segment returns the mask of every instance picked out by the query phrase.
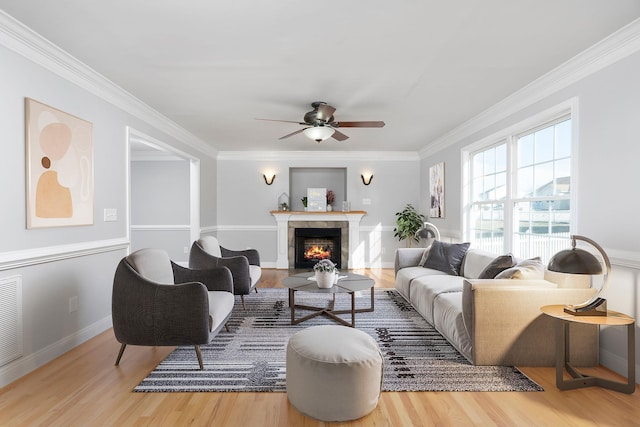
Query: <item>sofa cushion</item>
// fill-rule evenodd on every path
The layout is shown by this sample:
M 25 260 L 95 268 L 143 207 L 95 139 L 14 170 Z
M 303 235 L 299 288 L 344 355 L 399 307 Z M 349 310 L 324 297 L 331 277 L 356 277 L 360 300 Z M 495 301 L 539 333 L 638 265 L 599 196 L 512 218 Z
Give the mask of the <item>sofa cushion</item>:
M 465 326 L 463 317 L 461 292 L 445 293 L 438 295 L 434 305 L 434 326 L 463 356 L 473 363 L 473 351 L 471 338 Z
M 424 267 L 441 271 L 451 275 L 459 276 L 461 266 L 465 255 L 471 243 L 457 243 L 457 244 L 441 242 L 436 240 L 432 244 L 425 262 Z
M 426 268 L 419 266 L 414 267 L 406 267 L 399 270 L 396 276 L 396 282 L 395 287 L 407 301 L 410 301 L 410 288 L 413 280 L 422 276 L 437 275 L 444 275 L 441 271 Z
M 496 254 L 482 250 L 470 248 L 465 255 L 461 269 L 461 275 L 469 279 L 477 279 L 481 272 L 496 258 Z
M 524 280 L 529 279 L 544 279 L 544 267 L 540 258 L 536 257 L 531 259 L 521 261 L 513 267 L 507 269 L 498 274 L 494 279 L 520 279 Z
M 484 268 L 478 277 L 478 279 L 491 279 L 495 278 L 498 274 L 507 269 L 515 266 L 516 262 L 514 256 L 510 254 L 502 255 L 497 257 L 488 265 Z
M 446 275 L 439 271 L 439 274 L 420 277 L 413 280 L 410 286 L 410 302 L 414 307 L 429 323 L 434 324 L 434 302 L 437 296 L 444 293 L 457 293 L 461 292 L 464 278 L 459 276 Z

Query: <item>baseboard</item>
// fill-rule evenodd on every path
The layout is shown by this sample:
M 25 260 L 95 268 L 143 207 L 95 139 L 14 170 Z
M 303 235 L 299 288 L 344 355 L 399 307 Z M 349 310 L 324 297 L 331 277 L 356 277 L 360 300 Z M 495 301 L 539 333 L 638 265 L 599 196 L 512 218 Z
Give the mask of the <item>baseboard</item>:
M 600 364 L 605 367 L 621 375 L 626 377 L 628 364 L 627 359 L 613 353 L 601 347 L 600 348 Z M 635 382 L 640 385 L 640 366 L 636 362 L 635 372 L 636 370 L 636 375 Z
M 3 387 L 26 375 L 85 342 L 112 327 L 112 320 L 110 315 L 62 339 L 34 353 L 22 357 L 0 368 L 0 387 Z

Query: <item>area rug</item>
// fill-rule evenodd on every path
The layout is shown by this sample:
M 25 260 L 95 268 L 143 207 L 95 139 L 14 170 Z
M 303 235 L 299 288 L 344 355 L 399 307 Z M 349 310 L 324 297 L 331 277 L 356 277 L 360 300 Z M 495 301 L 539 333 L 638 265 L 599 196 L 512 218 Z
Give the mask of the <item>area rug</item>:
M 224 391 L 269 392 L 285 392 L 286 347 L 288 340 L 295 332 L 314 325 L 335 324 L 332 320 L 321 316 L 291 327 L 287 289 L 260 289 L 259 293 L 246 296 L 247 312 L 243 310 L 241 304 L 237 303 L 228 325 L 231 332 L 221 331 L 211 344 L 201 347 L 205 369 L 200 371 L 193 346 L 179 347 L 157 366 L 155 370 L 135 388 L 135 392 L 220 392 Z M 473 366 L 430 325 L 394 289 L 377 289 L 375 293 L 375 312 L 356 314 L 356 327 L 376 339 L 385 358 L 383 385 L 383 391 L 542 391 L 542 388 L 515 367 Z M 304 292 L 297 292 L 296 303 L 324 307 L 329 301 L 330 295 Z M 356 308 L 369 307 L 370 293 L 366 291 L 356 296 Z M 335 308 L 348 308 L 351 300 L 347 294 L 338 294 Z M 310 312 L 296 310 L 297 319 Z

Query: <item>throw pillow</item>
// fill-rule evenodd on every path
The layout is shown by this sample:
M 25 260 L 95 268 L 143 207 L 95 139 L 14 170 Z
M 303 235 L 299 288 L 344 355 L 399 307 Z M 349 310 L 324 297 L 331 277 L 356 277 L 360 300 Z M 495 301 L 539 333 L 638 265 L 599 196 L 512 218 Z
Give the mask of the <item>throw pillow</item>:
M 525 260 L 520 262 L 513 267 L 505 270 L 498 274 L 494 279 L 544 279 L 544 267 L 540 258 L 536 257 L 531 259 Z
M 471 243 L 464 243 L 454 244 L 442 242 L 436 240 L 432 244 L 423 267 L 425 267 L 441 271 L 451 275 L 459 275 L 460 269 L 465 255 Z
M 420 266 L 424 266 L 425 263 L 428 256 L 431 245 L 426 248 L 425 249 L 422 256 L 420 261 L 418 265 Z
M 513 255 L 509 253 L 510 254 L 502 255 L 497 257 L 489 264 L 485 267 L 478 277 L 478 279 L 494 279 L 497 275 L 503 271 L 516 265 L 516 261 Z

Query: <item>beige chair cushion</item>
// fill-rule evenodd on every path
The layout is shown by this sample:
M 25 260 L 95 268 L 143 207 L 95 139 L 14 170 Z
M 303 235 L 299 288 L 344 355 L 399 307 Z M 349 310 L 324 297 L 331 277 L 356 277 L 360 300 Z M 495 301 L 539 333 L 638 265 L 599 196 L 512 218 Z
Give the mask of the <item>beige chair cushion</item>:
M 232 310 L 234 305 L 235 299 L 233 293 L 225 291 L 208 291 L 209 311 L 212 321 L 210 330 L 213 331 L 219 330 L 225 324 L 223 324 Z
M 261 267 L 259 266 L 253 265 L 249 265 L 249 270 L 251 282 L 251 288 L 255 287 L 256 283 L 257 283 L 261 276 Z
M 174 284 L 174 276 L 170 258 L 164 250 L 148 248 L 139 250 L 126 257 L 127 261 L 138 274 L 148 280 L 163 284 Z
M 383 364 L 383 357 L 375 340 L 364 332 L 348 327 L 333 325 L 322 325 L 308 328 L 298 332 L 291 337 L 287 346 L 286 369 L 286 386 L 288 398 L 292 405 L 305 415 L 324 421 L 343 421 L 357 419 L 370 413 L 377 405 L 381 391 Z
M 222 257 L 220 246 L 218 241 L 215 237 L 211 236 L 204 236 L 198 240 L 198 242 L 205 252 L 211 255 L 218 257 Z

